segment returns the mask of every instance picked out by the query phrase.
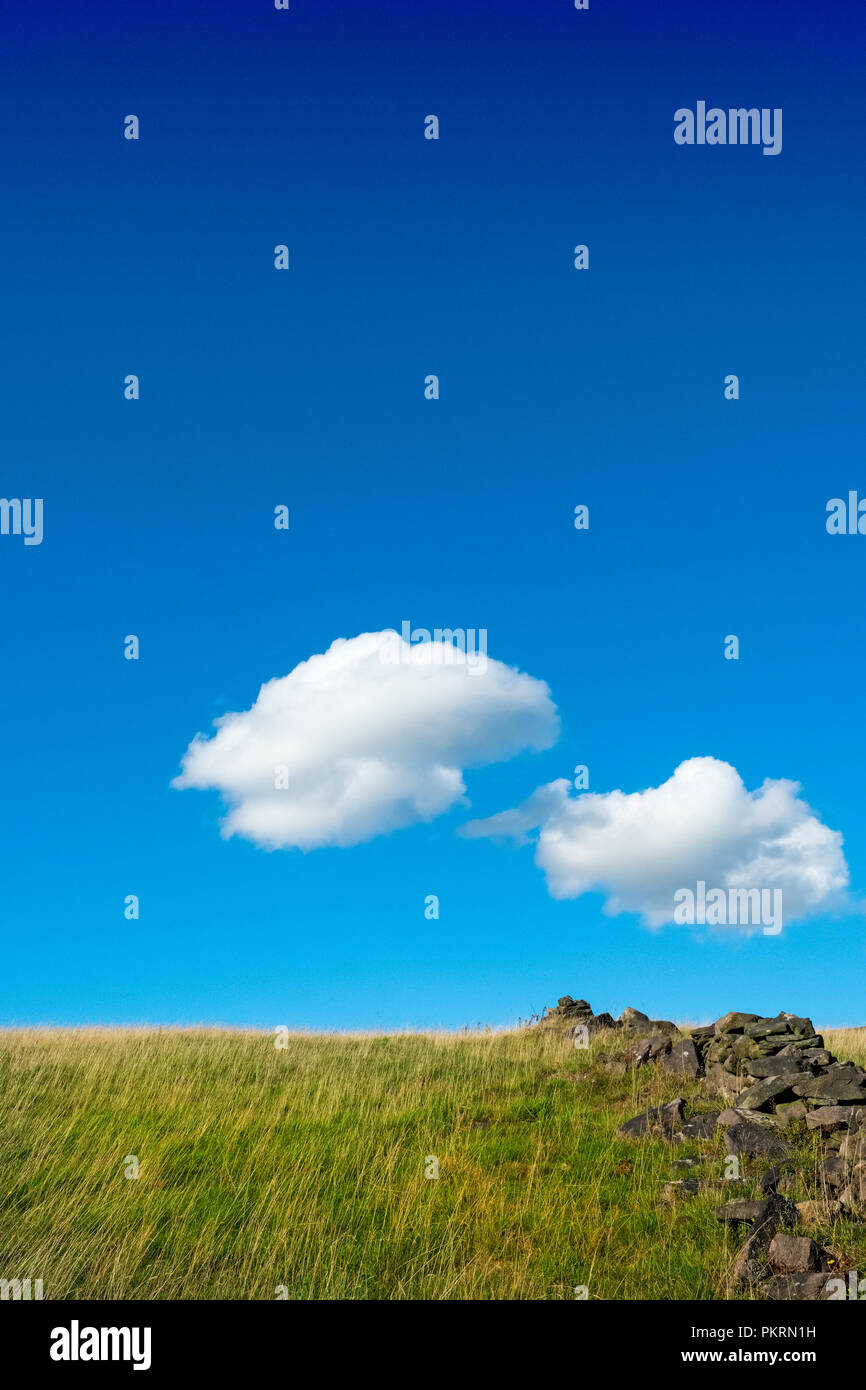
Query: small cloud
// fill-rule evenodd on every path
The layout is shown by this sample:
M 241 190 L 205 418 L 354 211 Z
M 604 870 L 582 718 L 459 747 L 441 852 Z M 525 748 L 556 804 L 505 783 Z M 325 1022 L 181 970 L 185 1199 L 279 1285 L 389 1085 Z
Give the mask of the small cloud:
M 673 922 L 674 894 L 703 880 L 709 887 L 724 889 L 780 888 L 786 923 L 824 908 L 842 907 L 849 878 L 841 834 L 825 826 L 798 795 L 801 787 L 795 781 L 767 779 L 755 792 L 748 791 L 734 766 L 708 756 L 685 760 L 664 784 L 640 792 L 573 795 L 564 778 L 541 788 L 516 809 L 467 824 L 462 833 L 475 838 L 507 835 L 524 843 L 530 830 L 538 829 L 535 861 L 544 873 L 551 897 L 570 900 L 589 892 L 604 893 L 606 914 L 637 913 L 649 927 Z
M 501 761 L 524 751 L 549 748 L 559 735 L 559 720 L 547 684 L 485 655 L 483 662 L 447 642 L 406 643 L 396 632 L 385 631 L 336 640 L 327 651 L 299 664 L 287 675 L 264 683 L 251 709 L 218 717 L 214 736 L 197 735 L 188 748 L 173 787 L 219 790 L 230 809 L 221 827 L 225 836 L 239 835 L 269 849 L 354 845 L 398 828 L 433 819 L 465 798 L 464 770 Z

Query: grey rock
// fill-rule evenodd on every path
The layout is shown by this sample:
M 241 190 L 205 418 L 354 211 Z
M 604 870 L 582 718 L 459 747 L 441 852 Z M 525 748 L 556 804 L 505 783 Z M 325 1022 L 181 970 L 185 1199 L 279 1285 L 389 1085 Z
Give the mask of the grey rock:
M 746 1112 L 740 1112 L 734 1107 L 728 1107 L 719 1113 L 717 1117 L 717 1128 L 725 1129 L 730 1126 L 746 1122 L 747 1118 Z
M 748 1079 L 735 1076 L 726 1071 L 723 1066 L 716 1062 L 708 1061 L 706 1067 L 706 1089 L 709 1096 L 724 1099 L 733 1099 L 748 1086 Z
M 786 1048 L 790 1040 L 790 1035 L 786 1035 L 756 1039 L 746 1038 L 745 1041 L 749 1049 L 747 1055 L 756 1058 L 763 1058 L 777 1055 Z
M 590 1032 L 595 1032 L 605 1029 L 615 1029 L 617 1025 L 611 1014 L 607 1012 L 602 1012 L 601 1014 L 595 1015 L 588 1021 Z
M 600 1027 L 609 1026 L 604 1020 L 610 1019 L 610 1015 L 604 1015 L 597 1019 L 593 1016 L 591 1005 L 584 999 L 575 1000 L 569 994 L 560 998 L 555 1009 L 545 1009 L 538 1025 L 543 1031 L 566 1031 L 573 1034 L 577 1026 L 585 1026 L 590 1033 L 596 1032 Z
M 840 1102 L 866 1104 L 866 1073 L 850 1065 L 836 1065 L 815 1076 L 805 1077 L 792 1083 L 792 1090 L 800 1097 Z
M 792 1227 L 796 1225 L 798 1217 L 796 1205 L 784 1198 L 772 1194 L 760 1200 L 737 1200 L 725 1204 L 714 1212 L 716 1219 L 725 1223 L 750 1223 L 757 1229 L 766 1225 L 772 1225 L 774 1233 L 780 1227 Z
M 734 1106 L 723 1110 L 718 1118 L 718 1127 L 727 1128 L 734 1124 L 743 1123 L 760 1126 L 763 1130 L 770 1130 L 781 1129 L 785 1127 L 784 1122 L 778 1115 L 760 1111 L 745 1111 Z
M 769 1245 L 768 1254 L 770 1262 L 776 1271 L 783 1274 L 800 1274 L 819 1271 L 820 1265 L 820 1253 L 812 1238 L 779 1232 L 773 1236 Z
M 619 1020 L 620 1024 L 627 1026 L 631 1026 L 635 1024 L 649 1024 L 650 1020 L 648 1015 L 628 1006 L 621 1014 Z
M 804 1016 L 798 1016 L 790 1014 L 780 1015 L 787 1021 L 789 1026 L 799 1038 L 808 1039 L 813 1039 L 817 1036 L 813 1024 L 812 1020 Z
M 764 1289 L 764 1296 L 769 1300 L 828 1301 L 833 1297 L 833 1281 L 841 1276 L 827 1273 L 807 1273 L 796 1275 L 778 1275 L 768 1281 Z
M 737 1107 L 729 1107 L 729 1109 L 722 1112 L 726 1117 L 725 1124 L 721 1127 L 728 1128 L 732 1124 L 740 1122 L 756 1125 L 766 1131 L 783 1131 L 789 1128 L 790 1123 L 784 1115 L 769 1111 L 741 1110 Z M 800 1102 L 805 1106 L 806 1102 Z
M 646 1063 L 649 1059 L 650 1045 L 649 1038 L 642 1038 L 637 1042 L 626 1048 L 622 1055 L 623 1059 L 628 1067 L 637 1067 Z
M 673 1045 L 670 1051 L 662 1060 L 662 1065 L 664 1069 L 676 1075 L 682 1075 L 694 1078 L 699 1077 L 703 1071 L 702 1063 L 695 1045 L 691 1038 L 686 1038 Z
M 772 1160 L 778 1160 L 787 1157 L 789 1152 L 788 1147 L 780 1137 L 760 1126 L 741 1121 L 728 1127 L 726 1132 L 727 1150 L 729 1154 L 751 1157 L 766 1157 Z
M 818 1034 L 810 1036 L 793 1039 L 783 1047 L 782 1053 L 790 1055 L 803 1054 L 807 1055 L 813 1051 L 825 1051 L 823 1035 Z M 830 1060 L 836 1060 L 829 1053 Z
M 789 1034 L 795 1036 L 794 1030 L 789 1025 L 788 1021 L 783 1018 L 760 1020 L 747 1025 L 744 1029 L 746 1036 L 753 1039 L 764 1039 L 774 1035 L 780 1035 Z
M 718 1116 L 716 1112 L 696 1114 L 683 1122 L 678 1136 L 685 1140 L 692 1139 L 704 1140 L 712 1137 L 717 1126 Z
M 829 1067 L 837 1061 L 833 1053 L 823 1048 L 814 1049 L 793 1046 L 790 1050 L 784 1049 L 776 1055 L 780 1057 L 789 1056 L 802 1060 L 804 1070 Z
M 732 1224 L 745 1223 L 754 1226 L 765 1213 L 766 1199 L 759 1200 L 735 1200 L 724 1204 L 714 1210 L 714 1215 L 717 1220 L 726 1224 Z
M 828 1133 L 842 1129 L 847 1129 L 851 1122 L 853 1112 L 850 1106 L 821 1106 L 807 1114 L 806 1119 L 807 1128 Z
M 633 1137 L 647 1133 L 660 1133 L 669 1137 L 683 1122 L 685 1107 L 685 1100 L 679 1097 L 663 1106 L 651 1108 L 621 1125 L 616 1133 L 624 1137 Z
M 810 1112 L 806 1104 L 803 1100 L 777 1103 L 775 1115 L 782 1120 L 786 1126 L 806 1118 Z
M 758 1016 L 753 1014 L 730 1012 L 715 1022 L 713 1026 L 715 1035 L 744 1032 L 745 1027 L 758 1021 Z
M 670 1049 L 670 1040 L 666 1035 L 654 1034 L 639 1039 L 624 1051 L 623 1057 L 628 1066 L 635 1067 L 656 1061 Z
M 696 1195 L 700 1189 L 700 1181 L 696 1179 L 686 1179 L 677 1181 L 667 1182 L 662 1191 L 661 1201 L 666 1205 L 671 1205 L 675 1202 L 689 1196 Z
M 807 1069 L 807 1065 L 800 1057 L 778 1053 L 763 1057 L 746 1060 L 745 1069 L 750 1076 L 760 1079 L 782 1076 L 797 1076 Z
M 774 1100 L 785 1098 L 794 1099 L 791 1095 L 792 1077 L 785 1075 L 780 1076 L 771 1076 L 742 1091 L 737 1098 L 737 1108 L 743 1110 L 763 1110 L 769 1107 Z

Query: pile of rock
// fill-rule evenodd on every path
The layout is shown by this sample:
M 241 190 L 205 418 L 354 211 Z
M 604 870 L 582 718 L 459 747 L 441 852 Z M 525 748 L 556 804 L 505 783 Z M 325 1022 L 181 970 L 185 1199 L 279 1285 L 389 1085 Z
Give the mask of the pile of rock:
M 808 1018 L 783 1013 L 771 1018 L 745 1013 L 729 1013 L 709 1026 L 684 1030 L 685 1036 L 677 1041 L 660 1033 L 639 1038 L 615 1058 L 627 1068 L 655 1061 L 672 1072 L 695 1078 L 705 1076 L 707 1095 L 734 1102 L 735 1111 L 724 1111 L 729 1120 L 733 1113 L 759 1124 L 783 1127 L 802 1119 L 807 1127 L 827 1135 L 858 1128 L 866 1119 L 866 1070 L 854 1064 L 839 1062 L 828 1049 Z M 645 1020 L 644 1031 L 666 1026 Z
M 566 995 L 559 999 L 556 1008 L 544 1010 L 537 1026 L 543 1030 L 551 1030 L 575 1037 L 582 1033 L 591 1035 L 603 1030 L 621 1031 L 629 1039 L 638 1034 L 645 1045 L 640 1061 L 655 1060 L 671 1047 L 671 1036 L 678 1032 L 675 1024 L 666 1020 L 651 1020 L 648 1016 L 633 1008 L 626 1008 L 616 1020 L 607 1011 L 595 1015 L 588 1001 Z
M 787 1119 L 806 1119 L 809 1113 L 830 1105 L 866 1106 L 866 1071 L 851 1064 L 841 1064 L 826 1047 L 809 1019 L 782 1013 L 771 1019 L 751 1014 L 729 1013 L 708 1028 L 692 1030 L 690 1034 L 705 1064 L 708 1094 L 736 1100 L 739 1109 L 780 1112 Z
M 764 1283 L 764 1296 L 774 1299 L 790 1299 L 826 1301 L 838 1294 L 829 1276 L 839 1276 L 839 1262 L 832 1253 L 819 1247 L 810 1237 L 793 1235 L 788 1232 L 799 1223 L 800 1216 L 796 1204 L 774 1193 L 760 1201 L 731 1201 L 716 1210 L 716 1218 L 727 1225 L 744 1226 L 748 1229 L 747 1239 L 737 1255 L 732 1272 L 733 1283 L 743 1286 Z
M 866 1069 L 834 1058 L 808 1018 L 783 1012 L 772 1018 L 749 1013 L 730 1012 L 709 1026 L 682 1029 L 629 1007 L 614 1021 L 609 1014 L 594 1015 L 588 1002 L 565 996 L 554 1010 L 547 1011 L 539 1024 L 569 1034 L 615 1029 L 624 1045 L 616 1054 L 598 1053 L 594 1060 L 606 1070 L 621 1073 L 653 1063 L 676 1075 L 705 1081 L 706 1096 L 729 1103 L 725 1109 L 688 1116 L 682 1096 L 627 1120 L 617 1132 L 625 1139 L 653 1133 L 672 1141 L 712 1139 L 718 1129 L 724 1131 L 726 1155 L 767 1160 L 775 1165 L 760 1176 L 761 1200 L 727 1202 L 716 1210 L 717 1219 L 729 1226 L 747 1228 L 746 1240 L 735 1261 L 731 1277 L 737 1286 L 763 1284 L 766 1297 L 821 1299 L 836 1296 L 827 1292 L 829 1273 L 841 1274 L 837 1258 L 808 1237 L 787 1234 L 798 1224 L 808 1229 L 838 1216 L 866 1220 Z M 793 1149 L 786 1132 L 799 1121 L 816 1134 L 821 1144 L 817 1170 L 811 1175 L 790 1173 Z M 662 1200 L 667 1203 L 741 1180 L 686 1177 L 666 1184 Z M 675 1162 L 677 1171 L 699 1169 L 709 1155 Z M 812 1191 L 810 1198 L 793 1202 L 799 1191 Z
M 602 1029 L 616 1029 L 619 1025 L 609 1013 L 594 1015 L 591 1007 L 586 1000 L 574 1000 L 569 994 L 559 999 L 555 1009 L 545 1009 L 537 1026 L 543 1029 L 558 1031 L 573 1035 L 584 1026 L 591 1034 Z

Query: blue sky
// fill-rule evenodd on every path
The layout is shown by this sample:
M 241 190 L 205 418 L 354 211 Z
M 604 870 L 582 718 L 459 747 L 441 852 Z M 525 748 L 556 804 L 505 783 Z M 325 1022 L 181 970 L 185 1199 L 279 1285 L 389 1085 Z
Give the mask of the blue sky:
M 13 69 L 0 97 L 4 133 L 3 496 L 44 498 L 44 543 L 1 536 L 2 624 L 4 1023 L 166 1022 L 325 1027 L 451 1026 L 524 1017 L 567 991 L 613 1013 L 630 1003 L 659 1017 L 710 1018 L 730 1008 L 807 1012 L 823 1023 L 866 1023 L 863 916 L 823 913 L 772 936 L 642 925 L 635 914 L 603 915 L 603 894 L 553 900 L 531 850 L 460 837 L 459 826 L 519 804 L 538 787 L 588 764 L 592 793 L 660 786 L 684 759 L 706 755 L 732 763 L 751 791 L 768 778 L 792 778 L 820 820 L 841 833 L 855 901 L 866 885 L 861 753 L 863 538 L 827 536 L 826 500 L 866 486 L 862 400 L 862 10 L 850 3 L 704 6 L 617 3 L 409 7 L 293 2 L 288 14 L 260 5 L 38 7 L 8 24 Z M 416 626 L 486 628 L 490 656 L 547 683 L 563 726 L 555 746 L 465 772 L 468 805 L 353 847 L 271 851 L 221 833 L 218 794 L 170 787 L 191 739 L 339 637 Z M 698 102 L 784 109 L 784 151 L 676 146 L 673 111 Z M 590 246 L 590 271 L 572 269 L 574 244 Z M 125 634 L 141 636 L 141 660 L 123 660 Z M 725 634 L 740 636 L 740 661 L 722 659 Z M 140 375 L 141 400 L 123 400 L 123 378 Z M 272 528 L 277 503 L 291 507 L 290 532 Z M 290 246 L 291 270 L 274 271 L 275 244 Z M 590 530 L 574 531 L 574 504 L 590 506 Z M 140 141 L 122 139 L 128 112 L 141 119 Z M 428 112 L 441 119 L 439 142 L 422 138 Z M 441 399 L 424 400 L 426 374 L 439 374 Z M 440 920 L 424 920 L 425 895 L 440 897 Z M 128 893 L 141 898 L 140 921 L 122 915 Z M 729 372 L 740 376 L 740 400 L 722 396 Z

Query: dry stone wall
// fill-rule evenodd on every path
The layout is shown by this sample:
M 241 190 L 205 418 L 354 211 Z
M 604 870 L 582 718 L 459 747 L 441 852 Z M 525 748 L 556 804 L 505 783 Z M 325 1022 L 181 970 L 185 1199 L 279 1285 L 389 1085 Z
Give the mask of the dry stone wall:
M 836 1253 L 822 1249 L 810 1236 L 791 1234 L 797 1226 L 808 1229 L 838 1217 L 866 1223 L 866 1069 L 840 1061 L 827 1049 L 808 1018 L 783 1012 L 772 1018 L 732 1011 L 708 1026 L 681 1030 L 668 1020 L 655 1020 L 631 1007 L 614 1020 L 609 1013 L 595 1015 L 587 1001 L 564 996 L 554 1009 L 546 1010 L 536 1026 L 585 1040 L 604 1029 L 620 1033 L 622 1046 L 614 1053 L 596 1053 L 595 1064 L 616 1075 L 651 1064 L 675 1076 L 702 1081 L 708 1098 L 717 1100 L 721 1109 L 688 1116 L 686 1101 L 680 1097 L 625 1121 L 617 1132 L 624 1140 L 659 1134 L 672 1143 L 688 1139 L 711 1141 L 718 1130 L 724 1131 L 727 1154 L 737 1158 L 759 1158 L 775 1164 L 761 1175 L 761 1199 L 728 1201 L 715 1210 L 717 1219 L 746 1237 L 730 1272 L 734 1287 L 759 1287 L 767 1298 L 817 1300 L 844 1297 L 846 1271 Z M 790 1199 L 808 1179 L 790 1172 L 793 1128 L 802 1124 L 819 1138 L 821 1159 L 808 1196 L 797 1202 Z M 667 1184 L 661 1199 L 670 1203 L 707 1189 L 706 1179 L 684 1176 Z M 700 1170 L 701 1158 L 673 1162 L 676 1173 Z

